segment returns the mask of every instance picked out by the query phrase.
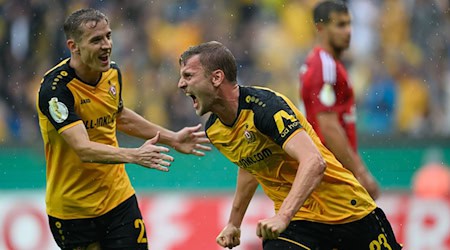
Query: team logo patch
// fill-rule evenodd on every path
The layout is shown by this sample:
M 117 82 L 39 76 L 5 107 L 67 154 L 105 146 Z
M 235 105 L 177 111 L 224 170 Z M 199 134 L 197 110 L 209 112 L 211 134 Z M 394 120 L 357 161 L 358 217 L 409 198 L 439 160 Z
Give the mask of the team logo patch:
M 245 130 L 244 132 L 244 136 L 247 142 L 251 143 L 255 141 L 256 140 L 256 136 L 255 135 L 252 131 Z
M 68 110 L 67 106 L 63 103 L 58 101 L 58 99 L 57 97 L 53 97 L 48 103 L 49 103 L 49 111 L 51 116 L 55 122 L 60 123 L 64 122 L 68 117 Z
M 325 83 L 322 88 L 319 94 L 319 99 L 323 105 L 327 106 L 328 107 L 333 106 L 336 102 L 336 95 L 333 86 L 330 84 Z
M 116 98 L 117 92 L 115 85 L 111 85 L 109 89 L 109 94 L 114 98 Z

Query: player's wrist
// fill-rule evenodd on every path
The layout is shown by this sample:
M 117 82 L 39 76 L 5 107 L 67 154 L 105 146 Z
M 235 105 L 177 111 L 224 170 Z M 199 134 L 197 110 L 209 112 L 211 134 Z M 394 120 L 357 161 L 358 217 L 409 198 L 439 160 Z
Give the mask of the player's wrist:
M 227 224 L 226 227 L 231 227 L 236 228 L 240 230 L 241 223 L 238 221 L 237 221 L 230 219 Z
M 277 216 L 282 219 L 285 224 L 289 224 L 292 218 L 293 217 L 289 215 L 284 213 L 279 213 L 275 216 Z
M 177 146 L 178 148 L 180 144 L 179 140 L 180 141 L 178 134 L 178 133 L 171 131 L 166 132 L 168 133 L 164 133 L 164 135 L 161 135 L 160 142 L 175 149 L 177 149 Z
M 127 163 L 139 164 L 139 160 L 138 162 L 139 156 L 139 148 L 126 148 L 122 149 L 125 151 L 125 158 L 124 162 Z

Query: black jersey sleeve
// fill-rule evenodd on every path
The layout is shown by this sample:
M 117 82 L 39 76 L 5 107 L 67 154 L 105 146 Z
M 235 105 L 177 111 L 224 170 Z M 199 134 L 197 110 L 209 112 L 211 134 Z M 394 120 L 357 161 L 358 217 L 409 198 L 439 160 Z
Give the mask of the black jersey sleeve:
M 255 115 L 254 118 L 256 127 L 263 133 L 275 141 L 278 145 L 283 146 L 287 139 L 297 130 L 302 128 L 300 122 L 296 117 L 295 113 L 285 100 L 281 96 L 277 96 L 274 92 L 270 92 L 268 97 L 264 98 L 264 104 L 255 106 L 254 111 Z
M 52 77 L 45 77 L 41 86 L 38 95 L 38 106 L 41 112 L 47 117 L 54 127 L 58 130 L 74 122 L 81 120 L 81 118 L 75 113 L 74 104 L 74 97 L 71 91 L 67 86 L 67 82 L 61 81 L 57 83 L 53 82 Z

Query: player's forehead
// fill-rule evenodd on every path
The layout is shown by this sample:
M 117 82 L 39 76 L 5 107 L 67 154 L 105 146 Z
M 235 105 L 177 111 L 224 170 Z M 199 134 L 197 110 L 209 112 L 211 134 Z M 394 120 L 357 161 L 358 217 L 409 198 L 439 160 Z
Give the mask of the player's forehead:
M 99 21 L 91 20 L 84 22 L 80 25 L 80 29 L 82 32 L 81 38 L 84 39 L 88 40 L 93 37 L 98 36 L 104 36 L 111 32 L 111 29 L 109 23 L 104 19 L 103 19 Z
M 194 55 L 188 59 L 182 64 L 181 63 L 181 67 L 180 71 L 182 74 L 186 72 L 195 72 L 203 70 L 202 63 L 201 65 L 200 59 L 200 55 L 196 54 L 198 55 Z
M 329 22 L 330 24 L 342 22 L 351 22 L 351 15 L 349 12 L 337 11 L 331 11 L 329 15 Z

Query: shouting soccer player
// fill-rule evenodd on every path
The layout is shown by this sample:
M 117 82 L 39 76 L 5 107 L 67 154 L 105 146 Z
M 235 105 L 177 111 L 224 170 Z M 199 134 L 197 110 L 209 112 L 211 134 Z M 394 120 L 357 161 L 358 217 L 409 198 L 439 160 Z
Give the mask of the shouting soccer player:
M 313 14 L 315 24 L 319 34 L 319 45 L 310 53 L 300 71 L 301 94 L 306 110 L 306 117 L 324 144 L 346 168 L 350 170 L 362 185 L 366 188 L 374 200 L 379 196 L 379 186 L 364 164 L 357 151 L 356 118 L 356 111 L 352 86 L 349 82 L 345 67 L 339 59 L 343 51 L 349 47 L 351 32 L 351 18 L 346 5 L 339 1 L 324 1 L 315 6 Z
M 158 142 L 168 145 L 183 153 L 190 153 L 200 156 L 205 153 L 201 152 L 210 148 L 201 144 L 209 142 L 203 132 L 198 132 L 200 126 L 184 128 L 176 133 L 153 124 L 124 106 L 121 98 L 123 89 L 120 69 L 111 59 L 112 44 L 109 20 L 103 13 L 93 9 L 81 9 L 71 14 L 64 23 L 64 29 L 71 56 L 61 62 L 45 74 L 38 94 L 37 107 L 39 115 L 39 122 L 44 143 L 47 166 L 46 206 L 51 230 L 56 242 L 61 249 L 148 249 L 145 227 L 137 202 L 136 196 L 125 169 L 124 163 L 134 163 L 150 168 L 166 171 L 173 158 L 163 152 L 169 152 L 167 148 L 154 145 Z M 140 148 L 119 148 L 115 130 L 144 139 L 148 139 Z
M 206 124 L 206 133 L 212 144 L 231 161 L 239 167 L 236 191 L 228 223 L 216 239 L 219 245 L 230 249 L 240 244 L 240 227 L 245 213 L 258 185 L 260 185 L 268 197 L 274 202 L 276 215 L 258 222 L 256 233 L 263 241 L 264 250 L 287 249 L 297 250 L 312 249 L 401 249 L 383 212 L 349 170 L 343 167 L 330 151 L 322 144 L 311 126 L 291 101 L 284 96 L 269 89 L 239 86 L 237 82 L 237 68 L 235 58 L 227 48 L 218 42 L 208 42 L 190 48 L 180 56 L 180 79 L 177 86 L 193 99 L 193 107 L 199 116 L 212 112 Z

